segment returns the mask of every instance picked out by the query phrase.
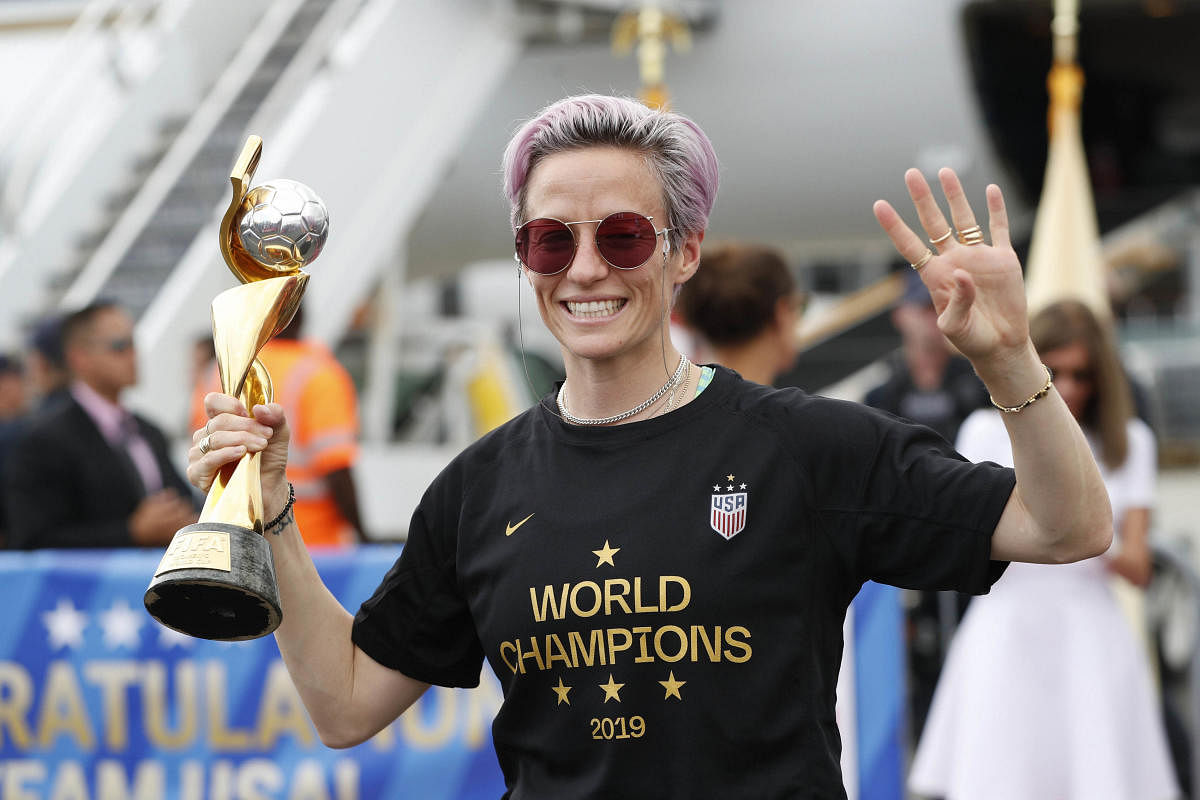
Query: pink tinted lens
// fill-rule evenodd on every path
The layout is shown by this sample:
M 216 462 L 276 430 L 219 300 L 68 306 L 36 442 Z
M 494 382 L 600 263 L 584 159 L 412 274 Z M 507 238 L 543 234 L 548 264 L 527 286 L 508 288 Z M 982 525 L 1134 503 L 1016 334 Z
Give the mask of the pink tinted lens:
M 575 247 L 574 237 L 569 227 L 563 222 L 547 218 L 539 218 L 526 223 L 519 228 L 516 235 L 516 252 L 521 262 L 530 269 L 541 274 L 554 274 L 565 268 L 571 261 Z
M 639 214 L 631 212 L 619 212 L 606 217 L 598 226 L 595 233 L 596 245 L 604 259 L 615 267 L 623 269 L 634 269 L 644 264 L 652 255 L 657 237 L 651 220 Z

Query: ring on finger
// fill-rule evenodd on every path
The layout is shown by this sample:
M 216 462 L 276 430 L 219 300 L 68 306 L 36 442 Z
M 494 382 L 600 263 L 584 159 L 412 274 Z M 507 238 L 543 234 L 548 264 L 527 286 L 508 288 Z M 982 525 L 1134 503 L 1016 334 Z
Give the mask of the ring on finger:
M 202 438 L 198 444 L 198 446 L 202 454 L 205 455 L 211 451 L 212 447 L 212 435 L 210 434 Z
M 206 435 L 211 435 L 212 433 L 210 426 L 211 426 L 212 419 L 209 419 L 206 423 L 204 427 L 204 431 Z
M 982 244 L 984 241 L 984 236 L 980 226 L 977 224 L 959 230 L 957 238 L 960 243 L 967 246 Z
M 939 246 L 953 235 L 954 232 L 953 228 L 948 228 L 945 233 L 935 238 L 929 240 L 934 247 Z
M 933 252 L 927 248 L 918 260 L 914 262 L 910 262 L 910 266 L 915 270 L 921 270 L 934 256 Z

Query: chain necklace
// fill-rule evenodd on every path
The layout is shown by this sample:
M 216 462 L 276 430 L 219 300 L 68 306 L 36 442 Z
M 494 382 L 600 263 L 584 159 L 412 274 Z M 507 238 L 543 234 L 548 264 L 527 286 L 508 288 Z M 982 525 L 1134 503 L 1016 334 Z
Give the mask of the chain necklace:
M 682 355 L 680 361 L 675 372 L 667 382 L 651 397 L 634 408 L 612 416 L 601 418 L 582 418 L 572 415 L 567 409 L 565 399 L 565 383 L 561 386 L 557 395 L 557 404 L 563 418 L 572 424 L 588 426 L 603 425 L 609 424 L 627 419 L 647 409 L 657 401 L 678 382 L 690 362 Z

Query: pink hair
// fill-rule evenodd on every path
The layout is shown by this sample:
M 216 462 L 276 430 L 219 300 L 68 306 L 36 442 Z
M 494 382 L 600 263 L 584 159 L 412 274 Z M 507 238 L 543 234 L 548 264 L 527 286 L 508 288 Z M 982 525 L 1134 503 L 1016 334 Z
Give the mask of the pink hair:
M 506 147 L 503 158 L 504 190 L 510 204 L 511 220 L 514 230 L 523 222 L 526 184 L 529 174 L 541 159 L 553 153 L 596 146 L 615 146 L 643 154 L 661 182 L 673 244 L 678 245 L 688 233 L 704 231 L 717 194 L 718 184 L 718 162 L 710 140 L 695 122 L 680 114 L 652 109 L 630 98 L 592 94 L 565 98 L 548 106 L 519 128 Z

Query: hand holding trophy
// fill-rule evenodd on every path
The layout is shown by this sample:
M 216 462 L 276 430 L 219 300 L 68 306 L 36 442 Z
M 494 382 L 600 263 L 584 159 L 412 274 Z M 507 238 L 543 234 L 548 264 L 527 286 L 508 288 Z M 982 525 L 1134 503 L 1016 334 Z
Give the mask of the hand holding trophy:
M 278 180 L 250 189 L 250 183 L 261 156 L 262 138 L 249 136 L 231 172 L 233 197 L 220 225 L 220 249 L 225 262 L 242 284 L 219 294 L 212 303 L 212 328 L 222 392 L 241 399 L 247 409 L 272 401 L 272 379 L 256 356 L 265 344 L 288 325 L 298 307 L 309 276 L 301 268 L 318 258 L 329 231 L 327 208 L 309 188 L 294 181 Z M 221 469 L 209 492 L 198 522 L 177 531 L 144 595 L 144 604 L 151 615 L 168 627 L 199 638 L 231 641 L 258 638 L 274 631 L 282 617 L 270 545 L 265 541 L 259 453 L 250 453 Z

